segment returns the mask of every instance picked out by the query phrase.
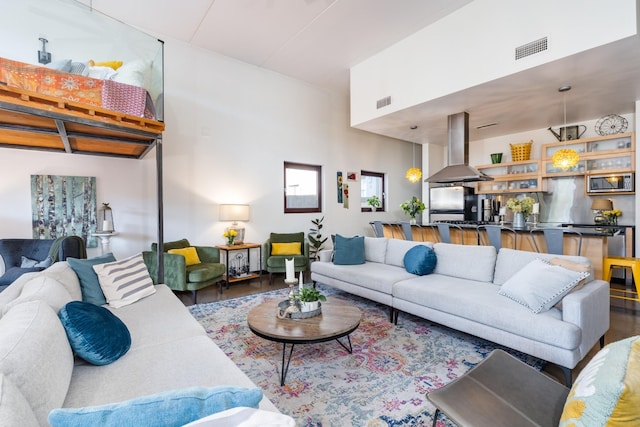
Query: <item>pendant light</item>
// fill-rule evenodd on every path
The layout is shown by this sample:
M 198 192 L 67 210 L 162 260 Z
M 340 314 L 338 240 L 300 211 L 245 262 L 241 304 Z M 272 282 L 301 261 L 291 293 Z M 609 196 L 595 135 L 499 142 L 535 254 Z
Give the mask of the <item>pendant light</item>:
M 565 171 L 577 165 L 580 159 L 578 154 L 575 150 L 567 148 L 566 143 L 567 138 L 566 121 L 566 92 L 570 90 L 571 86 L 566 85 L 559 88 L 558 91 L 563 93 L 563 103 L 564 125 L 563 131 L 565 144 L 564 147 L 558 150 L 553 154 L 552 159 L 554 168 L 561 169 Z
M 415 167 L 415 143 L 413 143 L 413 167 L 409 168 L 407 171 L 405 176 L 408 181 L 412 183 L 416 183 L 420 181 L 422 176 L 422 173 L 420 169 Z

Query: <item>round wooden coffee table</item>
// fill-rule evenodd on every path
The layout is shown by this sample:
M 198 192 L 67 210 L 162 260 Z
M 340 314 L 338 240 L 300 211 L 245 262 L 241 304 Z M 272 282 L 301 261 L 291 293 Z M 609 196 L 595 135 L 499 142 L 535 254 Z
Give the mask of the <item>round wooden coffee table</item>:
M 308 344 L 325 342 L 335 340 L 350 353 L 352 353 L 352 347 L 349 335 L 358 328 L 362 315 L 361 310 L 348 302 L 329 297 L 326 302 L 322 303 L 320 315 L 304 319 L 279 319 L 276 314 L 278 305 L 283 299 L 267 301 L 250 310 L 247 320 L 248 325 L 251 331 L 258 336 L 271 341 L 282 343 L 282 355 L 281 386 L 284 385 L 293 350 L 296 344 Z M 286 344 L 291 344 L 289 355 L 285 366 Z M 347 336 L 348 346 L 338 339 Z

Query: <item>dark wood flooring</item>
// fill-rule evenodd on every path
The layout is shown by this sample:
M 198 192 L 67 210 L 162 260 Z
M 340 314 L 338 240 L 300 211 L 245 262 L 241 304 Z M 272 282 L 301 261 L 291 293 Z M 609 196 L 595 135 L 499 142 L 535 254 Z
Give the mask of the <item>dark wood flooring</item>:
M 640 303 L 632 301 L 611 298 L 610 327 L 605 336 L 605 344 L 635 335 L 640 334 Z M 286 288 L 282 274 L 274 274 L 273 283 L 269 285 L 269 274 L 263 274 L 261 278 L 231 284 L 229 289 L 224 288 L 220 294 L 217 285 L 198 291 L 198 303 L 212 302 L 279 289 Z M 599 345 L 596 345 L 571 373 L 574 379 L 580 371 L 599 350 Z M 564 383 L 564 377 L 560 369 L 551 364 L 544 370 Z M 177 294 L 184 304 L 188 306 L 193 304 L 191 293 L 186 292 Z

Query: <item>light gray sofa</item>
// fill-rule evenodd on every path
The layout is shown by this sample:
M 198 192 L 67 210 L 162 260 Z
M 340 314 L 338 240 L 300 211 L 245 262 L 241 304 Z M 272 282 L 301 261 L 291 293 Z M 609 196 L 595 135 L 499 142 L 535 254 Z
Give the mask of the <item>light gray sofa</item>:
M 336 265 L 331 262 L 331 250 L 321 252 L 320 260 L 311 264 L 311 280 L 390 306 L 392 320 L 397 321 L 398 312 L 406 312 L 488 340 L 559 365 L 565 373 L 567 384 L 571 382 L 571 371 L 598 341 L 603 345 L 605 332 L 609 329 L 609 284 L 601 280 L 591 280 L 594 270 L 582 288 L 573 291 L 562 299 L 560 307 L 554 306 L 550 310 L 535 314 L 530 309 L 511 299 L 499 294 L 502 284 L 533 260 L 559 258 L 590 265 L 589 260 L 583 257 L 549 255 L 503 248 L 497 254 L 495 247 L 409 241 L 396 239 L 364 237 L 365 263 L 357 265 Z M 433 248 L 438 259 L 433 274 L 418 276 L 407 272 L 404 266 L 404 256 L 409 249 L 420 244 Z
M 125 355 L 109 365 L 93 366 L 74 356 L 57 313 L 67 302 L 82 299 L 79 279 L 67 262 L 60 262 L 41 272 L 24 274 L 0 295 L 0 417 L 0 426 L 46 426 L 48 413 L 56 407 L 75 408 L 113 403 L 160 392 L 197 386 L 210 387 L 225 385 L 252 388 L 257 387 L 220 349 L 207 335 L 205 331 L 167 286 L 155 285 L 156 292 L 130 305 L 115 309 L 105 306 L 124 322 L 131 335 L 131 347 Z M 264 396 L 259 407 L 264 410 L 278 412 L 277 408 Z

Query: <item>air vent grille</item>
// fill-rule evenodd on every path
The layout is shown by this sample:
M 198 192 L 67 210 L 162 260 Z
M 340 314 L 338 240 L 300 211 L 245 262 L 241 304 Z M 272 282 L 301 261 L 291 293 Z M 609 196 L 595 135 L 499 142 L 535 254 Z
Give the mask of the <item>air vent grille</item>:
M 391 98 L 390 96 L 386 96 L 388 97 L 382 98 L 376 101 L 377 106 L 377 110 L 378 109 L 382 108 L 391 104 Z
M 515 59 L 518 60 L 546 50 L 548 49 L 548 37 L 542 38 L 518 47 L 515 50 Z

